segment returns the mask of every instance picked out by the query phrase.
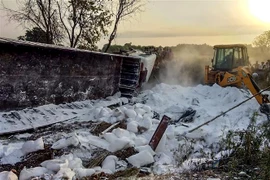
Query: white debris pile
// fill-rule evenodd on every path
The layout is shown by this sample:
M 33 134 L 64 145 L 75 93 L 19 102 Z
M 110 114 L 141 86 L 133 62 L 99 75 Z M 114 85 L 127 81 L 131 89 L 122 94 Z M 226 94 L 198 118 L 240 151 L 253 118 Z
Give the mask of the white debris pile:
M 33 168 L 28 168 L 30 169 L 25 168 L 22 170 L 19 176 L 19 179 L 22 180 L 28 180 L 32 178 L 37 176 L 41 176 L 46 173 L 49 173 L 49 170 L 47 168 L 41 167 L 35 167 Z
M 18 148 L 18 147 L 14 149 L 9 147 L 10 146 L 3 146 L 1 151 L 0 152 L 1 163 L 4 164 L 15 164 L 15 163 L 20 161 L 22 157 L 23 156 L 36 151 L 45 149 L 44 148 L 44 143 L 42 138 L 40 138 L 34 141 L 27 141 L 21 145 L 22 146 Z
M 79 140 L 77 136 L 76 135 L 75 133 L 74 135 L 72 135 L 66 138 L 63 138 L 54 143 L 51 148 L 54 149 L 60 149 L 70 146 L 77 146 L 79 144 Z
M 80 109 L 81 115 L 76 121 L 82 121 L 91 120 L 97 122 L 105 122 L 113 124 L 119 122 L 126 123 L 126 129 L 113 127 L 110 131 L 104 132 L 97 136 L 84 129 L 69 133 L 64 135 L 57 131 L 51 138 L 55 140 L 51 147 L 53 149 L 71 149 L 70 154 L 66 155 L 42 162 L 39 167 L 27 168 L 23 169 L 19 176 L 22 179 L 50 174 L 55 178 L 81 178 L 85 176 L 90 176 L 96 173 L 103 172 L 111 174 L 119 170 L 123 170 L 129 166 L 140 167 L 151 165 L 154 173 L 159 174 L 170 172 L 194 169 L 194 164 L 190 162 L 204 163 L 208 160 L 214 158 L 209 155 L 216 154 L 219 158 L 218 143 L 228 130 L 246 129 L 249 123 L 249 120 L 253 113 L 258 110 L 259 106 L 256 101 L 252 99 L 236 109 L 223 116 L 218 120 L 203 127 L 192 133 L 188 133 L 184 139 L 178 136 L 191 129 L 212 118 L 242 101 L 246 99 L 250 94 L 235 88 L 228 87 L 222 88 L 216 85 L 212 87 L 199 85 L 195 87 L 191 87 L 173 86 L 164 84 L 160 84 L 150 90 L 146 90 L 137 97 L 132 99 L 129 105 L 127 98 L 120 98 L 119 94 L 109 97 L 105 100 L 100 100 L 93 103 L 89 109 Z M 25 154 L 45 148 L 42 138 L 33 141 L 4 144 L 0 147 L 0 154 L 1 164 L 13 164 L 20 161 Z M 173 121 L 177 120 L 188 107 L 197 111 L 192 122 L 188 123 L 188 127 L 184 126 L 180 123 L 170 124 L 161 139 L 155 151 L 148 145 L 151 138 L 158 126 L 163 115 L 170 117 Z M 132 147 L 138 152 L 123 160 L 113 155 L 108 155 L 98 167 L 89 168 L 85 168 L 81 159 L 83 153 L 90 153 L 97 148 L 103 149 L 113 153 L 127 148 Z M 178 158 L 186 155 L 190 154 L 189 158 L 180 165 L 177 164 Z M 113 110 L 107 106 L 116 102 L 119 106 Z M 5 172 L 1 177 L 12 176 L 12 172 Z M 154 118 L 154 112 L 160 114 L 159 118 Z M 265 117 L 262 115 L 258 119 L 263 121 Z M 193 145 L 188 141 L 192 139 Z
M 139 167 L 153 163 L 154 161 L 153 155 L 147 150 L 144 150 L 142 151 L 137 154 L 133 155 L 128 158 L 127 159 L 129 163 L 136 167 Z

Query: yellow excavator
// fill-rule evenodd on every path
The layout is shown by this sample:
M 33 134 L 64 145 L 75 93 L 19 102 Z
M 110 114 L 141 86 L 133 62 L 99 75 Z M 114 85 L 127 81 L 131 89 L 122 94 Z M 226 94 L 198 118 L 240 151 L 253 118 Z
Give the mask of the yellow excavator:
M 214 55 L 212 61 L 212 66 L 210 67 L 209 65 L 205 66 L 205 84 L 211 85 L 215 83 L 223 87 L 228 86 L 235 86 L 239 88 L 247 87 L 250 91 L 255 97 L 257 101 L 261 106 L 260 110 L 264 113 L 269 113 L 270 109 L 268 95 L 260 93 L 261 90 L 252 77 L 257 74 L 252 74 L 251 67 L 249 61 L 249 57 L 247 51 L 247 47 L 242 44 L 231 44 L 227 45 L 214 45 Z

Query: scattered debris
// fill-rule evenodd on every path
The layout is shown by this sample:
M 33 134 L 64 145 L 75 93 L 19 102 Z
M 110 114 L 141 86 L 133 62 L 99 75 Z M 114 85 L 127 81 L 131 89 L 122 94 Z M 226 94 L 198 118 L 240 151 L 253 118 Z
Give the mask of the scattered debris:
M 106 133 L 113 129 L 113 128 L 119 124 L 121 123 L 119 122 L 117 122 L 113 124 L 102 132 L 101 132 L 99 136 L 101 137 L 102 136 Z
M 188 123 L 192 122 L 195 114 L 196 112 L 196 110 L 191 109 L 193 108 L 188 108 L 181 116 L 177 121 L 174 122 L 176 123 L 181 122 Z
M 29 168 L 31 167 L 35 167 L 39 166 L 42 162 L 47 160 L 54 159 L 54 157 L 63 155 L 65 151 L 61 150 L 54 150 L 50 148 L 52 146 L 48 144 L 45 144 L 44 146 L 44 150 L 41 150 L 27 154 L 28 155 L 24 156 L 22 161 L 15 164 L 16 165 L 6 164 L 0 164 L 0 172 L 5 171 L 9 171 L 14 170 L 18 173 L 16 174 L 20 174 L 21 170 L 25 167 Z
M 75 172 L 77 178 L 81 179 L 84 170 L 90 171 L 85 179 L 101 178 L 108 179 L 114 179 L 119 177 L 134 174 L 135 178 L 147 176 L 156 179 L 162 178 L 185 179 L 205 179 L 209 178 L 223 179 L 223 175 L 220 171 L 226 171 L 224 164 L 221 159 L 200 164 L 192 170 L 191 164 L 187 164 L 186 169 L 190 174 L 186 174 L 174 167 L 176 159 L 176 155 L 182 158 L 179 162 L 179 166 L 184 161 L 196 158 L 205 158 L 208 160 L 215 154 L 220 152 L 219 147 L 215 147 L 216 140 L 218 139 L 216 135 L 222 127 L 218 124 L 214 126 L 205 126 L 196 131 L 189 130 L 188 136 L 181 136 L 181 133 L 185 131 L 184 125 L 192 127 L 196 126 L 206 119 L 215 115 L 213 112 L 219 111 L 221 107 L 207 107 L 207 102 L 202 101 L 208 97 L 197 95 L 201 103 L 205 104 L 205 107 L 196 106 L 196 110 L 189 109 L 183 113 L 180 119 L 176 124 L 172 124 L 169 117 L 173 119 L 178 119 L 181 110 L 191 106 L 190 98 L 184 99 L 176 93 L 168 99 L 163 98 L 163 95 L 169 95 L 162 90 L 170 90 L 170 86 L 164 85 L 160 85 L 161 91 L 153 92 L 156 96 L 149 95 L 149 99 L 145 103 L 149 104 L 136 103 L 118 107 L 119 112 L 116 116 L 115 110 L 107 108 L 102 105 L 91 109 L 80 109 L 77 113 L 82 115 L 80 119 L 72 120 L 55 124 L 49 127 L 38 129 L 32 133 L 28 133 L 9 136 L 1 137 L 1 144 L 4 148 L 0 147 L 0 153 L 1 159 L 17 148 L 21 148 L 21 145 L 27 140 L 36 140 L 42 136 L 45 144 L 44 150 L 40 150 L 35 153 L 30 153 L 24 157 L 22 161 L 13 165 L 9 164 L 0 165 L 0 171 L 9 171 L 13 169 L 15 174 L 19 175 L 23 168 L 40 167 L 46 160 L 67 159 L 71 164 L 75 164 L 75 158 L 80 159 L 81 162 L 76 164 L 75 168 L 68 167 L 74 172 L 71 172 L 68 168 L 66 172 L 71 175 Z M 68 143 L 73 146 L 66 146 L 59 150 L 52 150 L 53 144 L 62 139 L 67 139 L 75 133 L 79 139 L 74 139 L 76 143 Z M 127 140 L 128 146 L 121 146 L 120 150 L 115 152 L 110 152 L 108 147 L 111 145 L 117 146 L 115 139 Z M 225 120 L 232 117 L 239 119 L 249 116 L 251 111 L 245 111 L 242 109 L 241 113 L 234 113 L 233 116 L 223 117 Z M 108 157 L 118 157 L 111 171 L 101 168 L 106 166 L 104 160 L 113 162 Z M 195 115 L 196 111 L 200 114 L 192 124 L 185 124 L 182 122 L 186 117 Z M 228 129 L 243 127 L 243 124 L 237 124 L 233 126 L 229 125 Z M 227 98 L 233 104 L 237 103 L 234 98 Z M 238 90 L 234 90 L 237 97 L 242 97 Z M 44 176 L 36 177 L 36 179 L 51 179 Z M 235 172 L 235 177 L 239 177 L 240 170 Z M 252 110 L 255 109 L 250 103 L 247 107 Z M 97 115 L 98 118 L 88 121 L 91 117 Z M 157 174 L 168 173 L 170 176 L 161 175 L 157 176 Z M 203 93 L 208 91 L 208 87 L 204 87 Z M 178 107 L 177 111 L 172 111 L 172 107 Z M 74 158 L 67 158 L 68 155 L 74 155 Z M 219 93 L 217 93 L 215 99 L 220 98 Z M 228 94 L 229 89 L 223 89 Z M 253 175 L 248 170 L 246 174 Z M 148 147 L 153 151 L 151 152 L 146 147 Z M 180 103 L 180 98 L 184 101 Z M 182 173 L 180 177 L 177 173 Z M 162 92 L 162 96 L 158 94 Z M 121 116 L 121 120 L 117 118 Z M 259 117 L 261 121 L 263 117 Z

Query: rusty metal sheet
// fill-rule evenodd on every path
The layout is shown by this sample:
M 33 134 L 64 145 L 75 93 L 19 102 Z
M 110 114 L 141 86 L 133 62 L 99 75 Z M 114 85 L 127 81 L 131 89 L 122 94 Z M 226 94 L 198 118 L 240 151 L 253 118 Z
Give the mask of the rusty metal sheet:
M 155 151 L 162 137 L 168 126 L 170 120 L 172 119 L 165 115 L 164 115 L 158 126 L 149 143 L 150 147 Z

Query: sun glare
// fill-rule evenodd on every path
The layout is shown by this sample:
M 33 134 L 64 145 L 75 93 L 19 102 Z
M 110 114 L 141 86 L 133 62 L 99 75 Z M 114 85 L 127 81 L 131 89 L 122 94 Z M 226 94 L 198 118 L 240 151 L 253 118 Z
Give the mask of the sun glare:
M 264 22 L 270 23 L 270 0 L 249 0 L 249 7 L 250 11 L 255 17 Z

